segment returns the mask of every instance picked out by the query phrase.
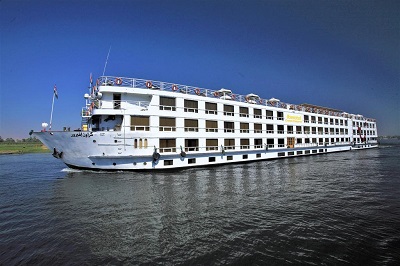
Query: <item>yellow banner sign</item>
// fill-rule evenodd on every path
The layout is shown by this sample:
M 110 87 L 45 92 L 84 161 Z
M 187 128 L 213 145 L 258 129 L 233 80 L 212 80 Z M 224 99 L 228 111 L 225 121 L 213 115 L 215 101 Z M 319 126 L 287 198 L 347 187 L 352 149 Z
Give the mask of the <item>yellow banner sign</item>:
M 286 114 L 286 118 L 285 120 L 286 122 L 301 123 L 303 122 L 303 117 L 302 115 Z

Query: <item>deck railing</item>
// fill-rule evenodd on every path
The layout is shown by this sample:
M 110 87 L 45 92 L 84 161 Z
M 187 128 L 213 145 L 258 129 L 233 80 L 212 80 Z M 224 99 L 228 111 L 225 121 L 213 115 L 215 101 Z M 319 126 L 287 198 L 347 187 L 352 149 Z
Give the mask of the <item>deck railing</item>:
M 286 103 L 279 101 L 272 101 L 261 98 L 250 98 L 244 95 L 229 93 L 222 93 L 218 90 L 213 90 L 179 84 L 158 81 L 123 77 L 107 76 L 102 76 L 97 79 L 95 89 L 99 86 L 118 86 L 136 88 L 169 91 L 180 93 L 190 94 L 213 98 L 223 98 L 238 102 L 245 102 L 256 105 L 268 106 L 292 110 L 302 111 L 311 113 L 328 115 L 346 118 L 350 118 L 367 121 L 375 122 L 377 120 L 357 115 L 350 114 L 343 112 L 332 111 L 322 108 L 305 106 Z

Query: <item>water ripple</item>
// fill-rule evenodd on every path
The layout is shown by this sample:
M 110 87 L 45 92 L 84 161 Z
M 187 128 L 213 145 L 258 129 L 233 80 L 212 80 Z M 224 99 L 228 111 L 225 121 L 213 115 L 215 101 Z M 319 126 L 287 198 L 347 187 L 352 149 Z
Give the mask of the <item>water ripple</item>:
M 47 154 L 34 155 L 0 156 L 0 262 L 6 264 L 107 264 L 218 265 L 222 264 L 259 265 L 309 264 L 314 265 L 359 264 L 395 264 L 400 262 L 400 224 L 400 171 L 398 146 L 381 149 L 267 161 L 231 166 L 191 169 L 168 173 L 116 173 L 81 171 L 72 171 Z

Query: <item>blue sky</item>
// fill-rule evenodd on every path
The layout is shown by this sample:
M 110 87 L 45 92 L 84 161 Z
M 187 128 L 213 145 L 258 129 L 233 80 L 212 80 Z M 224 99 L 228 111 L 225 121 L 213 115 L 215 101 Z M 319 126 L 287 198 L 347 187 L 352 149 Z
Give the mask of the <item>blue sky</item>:
M 57 84 L 59 99 L 54 103 L 53 130 L 67 126 L 73 129 L 80 127 L 80 111 L 84 104 L 83 94 L 87 92 L 90 72 L 95 77 L 101 76 L 109 47 L 111 51 L 105 75 L 122 76 L 158 80 L 213 89 L 228 88 L 238 94 L 256 93 L 264 98 L 278 98 L 282 101 L 295 104 L 306 103 L 329 107 L 378 119 L 378 135 L 400 135 L 400 1 L 285 1 L 124 1 L 120 0 L 108 1 L 54 1 L 1 0 L 0 5 L 1 54 L 0 137 L 26 138 L 31 129 L 40 130 L 42 122 L 49 122 L 50 116 L 53 86 Z

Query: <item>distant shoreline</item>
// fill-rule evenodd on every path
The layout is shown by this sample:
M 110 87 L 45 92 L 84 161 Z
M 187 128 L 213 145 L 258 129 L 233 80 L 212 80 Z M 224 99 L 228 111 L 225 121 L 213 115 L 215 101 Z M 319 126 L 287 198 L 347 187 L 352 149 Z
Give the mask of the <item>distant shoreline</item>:
M 31 153 L 47 153 L 51 151 L 41 143 L 28 143 L 24 142 L 12 143 L 2 142 L 4 143 L 0 143 L 0 155 L 24 154 Z

